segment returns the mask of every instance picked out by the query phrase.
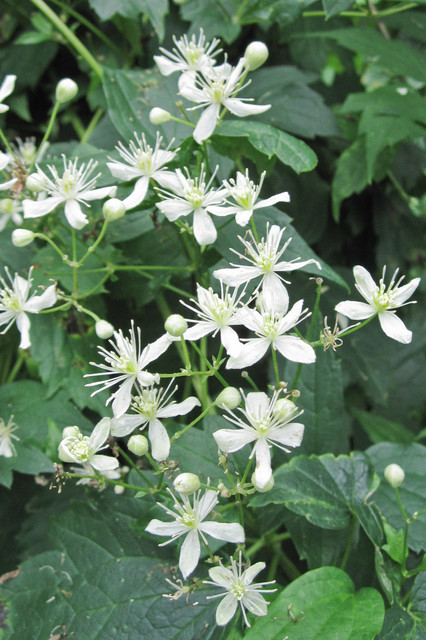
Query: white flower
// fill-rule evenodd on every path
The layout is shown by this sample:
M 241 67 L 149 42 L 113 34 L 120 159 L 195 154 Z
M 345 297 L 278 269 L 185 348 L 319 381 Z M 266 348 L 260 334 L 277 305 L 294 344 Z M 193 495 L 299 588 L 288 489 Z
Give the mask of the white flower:
M 30 321 L 26 313 L 38 313 L 42 310 L 51 307 L 55 304 L 57 297 L 54 284 L 50 286 L 39 296 L 32 294 L 30 297 L 32 266 L 27 279 L 23 278 L 16 273 L 13 281 L 7 268 L 8 267 L 4 267 L 10 282 L 10 287 L 1 276 L 0 281 L 4 288 L 0 291 L 0 325 L 7 325 L 5 329 L 0 333 L 4 334 L 15 321 L 21 336 L 20 348 L 25 349 L 31 346 L 29 331 L 30 329 Z
M 246 73 L 245 59 L 241 58 L 236 67 L 232 67 L 227 63 L 204 71 L 196 76 L 188 74 L 181 76 L 179 84 L 180 94 L 188 100 L 198 104 L 191 109 L 205 108 L 197 123 L 193 136 L 199 144 L 211 136 L 219 120 L 221 107 L 228 109 L 234 116 L 243 117 L 262 113 L 269 109 L 271 105 L 258 105 L 246 104 L 253 100 L 249 98 L 237 98 L 236 95 L 249 83 L 243 84 L 243 80 Z
M 261 281 L 255 290 L 258 290 L 262 285 L 262 292 L 263 304 L 272 311 L 285 313 L 288 309 L 289 301 L 288 292 L 282 281 L 285 280 L 277 273 L 291 271 L 302 268 L 309 264 L 313 263 L 321 270 L 321 266 L 314 258 L 302 261 L 298 258 L 290 261 L 279 260 L 291 241 L 290 237 L 279 250 L 279 246 L 286 227 L 280 228 L 277 224 L 270 227 L 268 222 L 266 240 L 263 238 L 257 243 L 252 232 L 248 232 L 249 237 L 248 241 L 238 235 L 239 240 L 243 243 L 245 249 L 243 254 L 231 249 L 240 259 L 248 262 L 251 266 L 241 266 L 231 263 L 231 267 L 213 271 L 213 276 L 231 286 L 238 286 L 261 276 Z
M 6 425 L 2 418 L 0 418 L 0 456 L 5 456 L 3 457 L 9 458 L 17 455 L 15 447 L 11 439 L 17 440 L 21 439 L 12 432 L 16 431 L 19 427 L 13 422 L 13 416 L 10 417 Z
M 69 224 L 76 229 L 81 229 L 88 223 L 88 219 L 82 210 L 81 205 L 90 206 L 87 202 L 115 196 L 116 186 L 106 187 L 95 189 L 95 184 L 101 173 L 92 178 L 88 178 L 98 165 L 96 161 L 90 160 L 87 165 L 83 164 L 77 166 L 78 159 L 67 161 L 65 155 L 63 155 L 64 172 L 61 178 L 56 168 L 52 166 L 48 166 L 51 178 L 38 167 L 37 171 L 42 187 L 41 193 L 42 199 L 35 200 L 25 199 L 23 202 L 24 218 L 35 218 L 43 216 L 51 212 L 61 203 L 65 203 L 65 215 Z
M 163 185 L 172 192 L 158 190 L 163 200 L 156 205 L 169 221 L 173 222 L 183 216 L 193 213 L 193 228 L 195 238 L 200 246 L 214 243 L 217 237 L 217 232 L 209 213 L 211 206 L 222 204 L 224 189 L 210 189 L 215 173 L 206 186 L 205 179 L 205 173 L 203 165 L 199 176 L 192 180 L 186 168 L 187 178 L 180 169 L 163 180 Z M 226 212 L 221 211 L 219 215 L 227 215 Z
M 18 200 L 9 198 L 4 198 L 0 200 L 0 232 L 4 229 L 9 220 L 12 220 L 14 224 L 18 226 L 22 223 L 22 216 L 20 215 L 21 207 Z M 1 190 L 1 184 L 0 187 Z
M 255 442 L 250 458 L 256 455 L 256 469 L 254 475 L 256 486 L 262 489 L 267 485 L 272 476 L 270 447 L 274 445 L 286 452 L 290 452 L 288 447 L 299 447 L 302 441 L 304 430 L 304 424 L 292 422 L 293 418 L 298 417 L 302 412 L 294 411 L 286 416 L 282 416 L 279 407 L 275 407 L 280 392 L 275 392 L 271 400 L 264 392 L 250 392 L 245 399 L 245 409 L 239 408 L 245 419 L 241 419 L 234 413 L 228 409 L 229 416 L 224 416 L 227 420 L 236 425 L 239 429 L 222 429 L 212 434 L 222 452 L 231 453 L 237 451 L 251 442 Z
M 106 417 L 101 420 L 96 426 L 90 436 L 84 436 L 76 426 L 76 433 L 64 438 L 59 445 L 58 451 L 59 457 L 63 462 L 80 464 L 86 467 L 92 467 L 93 469 L 102 473 L 107 473 L 114 470 L 119 466 L 116 458 L 110 456 L 100 455 L 97 452 L 108 447 L 106 442 L 110 434 L 110 419 Z
M 7 154 L 0 152 L 0 171 L 4 171 L 8 165 L 11 161 L 11 157 Z M 5 182 L 0 184 L 0 191 L 5 191 L 9 189 L 16 183 L 18 179 L 17 178 L 13 178 Z
M 234 202 L 228 200 L 224 201 L 229 205 L 226 209 L 228 215 L 235 215 L 237 224 L 243 227 L 247 225 L 255 210 L 272 206 L 279 202 L 290 202 L 290 197 L 288 192 L 283 192 L 267 199 L 257 201 L 264 179 L 266 172 L 262 173 L 258 187 L 249 178 L 248 170 L 247 169 L 245 175 L 237 171 L 236 181 L 232 179 L 229 182 L 224 179 L 223 184 Z M 211 208 L 212 213 L 216 213 L 216 207 Z
M 137 382 L 144 388 L 160 381 L 159 374 L 152 374 L 145 370 L 146 366 L 165 352 L 172 342 L 172 338 L 166 334 L 141 350 L 141 335 L 140 328 L 137 328 L 137 338 L 132 320 L 130 332 L 130 339 L 123 336 L 122 331 L 114 332 L 114 340 L 108 340 L 114 351 L 109 351 L 102 346 L 98 347 L 99 354 L 104 357 L 106 364 L 90 363 L 104 371 L 100 373 L 86 374 L 85 377 L 100 376 L 108 378 L 87 384 L 86 386 L 101 386 L 92 395 L 118 384 L 120 388 L 113 393 L 106 403 L 109 404 L 112 400 L 112 408 L 115 417 L 119 417 L 125 413 L 131 402 L 131 392 L 133 385 Z
M 239 296 L 236 288 L 231 296 L 228 290 L 228 286 L 223 292 L 223 286 L 221 283 L 221 295 L 215 293 L 212 288 L 206 289 L 197 284 L 197 291 L 198 301 L 191 299 L 192 302 L 197 305 L 198 309 L 182 301 L 180 302 L 193 311 L 199 316 L 200 320 L 187 320 L 194 324 L 184 334 L 184 340 L 195 341 L 212 333 L 214 337 L 219 331 L 221 341 L 228 354 L 235 355 L 239 352 L 242 346 L 236 333 L 232 326 L 240 323 L 236 314 L 239 307 L 239 303 L 244 293 Z
M 241 552 L 240 552 L 238 565 L 232 557 L 231 560 L 231 568 L 226 568 L 222 564 L 209 570 L 209 575 L 212 581 L 203 581 L 203 583 L 219 587 L 226 590 L 226 594 L 218 594 L 206 597 L 209 599 L 221 597 L 223 598 L 216 611 L 216 623 L 220 626 L 226 625 L 233 617 L 237 609 L 238 603 L 240 604 L 245 624 L 250 627 L 246 614 L 245 609 L 257 616 L 265 616 L 267 613 L 267 607 L 269 603 L 265 601 L 261 593 L 272 593 L 277 589 L 263 589 L 264 585 L 274 584 L 275 581 L 264 582 L 253 584 L 254 577 L 267 566 L 263 562 L 259 562 L 249 567 L 242 572 L 242 567 Z
M 240 369 L 250 366 L 261 359 L 265 354 L 269 347 L 280 352 L 282 356 L 292 361 L 302 363 L 314 363 L 316 358 L 314 350 L 309 344 L 298 337 L 285 335 L 290 330 L 309 315 L 308 311 L 303 309 L 303 300 L 298 300 L 287 314 L 273 313 L 264 309 L 260 312 L 254 309 L 244 308 L 240 310 L 238 315 L 240 323 L 256 333 L 257 337 L 246 339 L 238 355 L 230 357 L 226 365 L 227 369 Z
M 170 52 L 165 49 L 160 47 L 160 51 L 165 55 L 153 57 L 162 75 L 168 76 L 177 71 L 185 72 L 206 71 L 216 64 L 214 58 L 221 50 L 215 50 L 219 43 L 219 39 L 213 39 L 211 43 L 207 42 L 204 35 L 203 29 L 201 29 L 197 40 L 194 33 L 189 41 L 187 34 L 178 39 L 173 35 L 173 40 L 176 47 Z
M 243 543 L 245 539 L 244 529 L 239 523 L 227 523 L 208 521 L 204 521 L 207 516 L 213 509 L 218 502 L 217 493 L 212 490 L 207 490 L 201 498 L 201 490 L 194 494 L 192 505 L 187 495 L 181 495 L 182 505 L 170 491 L 173 498 L 175 511 L 171 510 L 159 503 L 160 505 L 173 520 L 166 522 L 155 519 L 151 520 L 146 529 L 149 534 L 164 536 L 171 536 L 170 540 L 158 546 L 163 546 L 172 542 L 184 535 L 186 536 L 180 551 L 179 568 L 184 578 L 188 577 L 195 569 L 198 563 L 201 551 L 199 537 L 207 544 L 205 534 L 209 535 L 216 539 L 234 543 Z
M 106 164 L 114 177 L 126 181 L 137 179 L 136 183 L 132 192 L 128 197 L 122 200 L 126 210 L 134 208 L 144 200 L 148 189 L 150 178 L 162 185 L 162 177 L 170 173 L 165 170 L 163 166 L 174 158 L 178 149 L 174 151 L 169 151 L 172 141 L 165 150 L 160 149 L 162 139 L 157 132 L 156 144 L 154 149 L 147 144 L 144 133 L 139 139 L 135 131 L 134 135 L 137 142 L 129 141 L 129 150 L 120 142 L 117 149 L 125 163 L 113 160 Z
M 148 424 L 148 435 L 151 443 L 152 455 L 155 460 L 160 461 L 166 460 L 170 451 L 170 439 L 166 430 L 161 421 L 165 418 L 186 415 L 196 406 L 200 406 L 200 402 L 197 398 L 192 396 L 179 403 L 170 400 L 177 389 L 177 385 L 170 393 L 168 393 L 173 380 L 166 389 L 150 387 L 146 389 L 138 389 L 138 395 L 133 396 L 132 409 L 137 413 L 134 415 L 126 414 L 112 420 L 111 432 L 113 436 L 118 437 L 128 436 L 137 427 L 145 428 Z
M 16 75 L 6 75 L 0 88 L 0 114 L 9 111 L 9 106 L 2 104 L 5 98 L 6 98 L 13 92 L 15 85 Z
M 335 308 L 337 312 L 353 320 L 364 320 L 377 315 L 382 329 L 388 337 L 405 344 L 411 343 L 412 332 L 408 330 L 403 322 L 396 316 L 395 309 L 408 304 L 406 300 L 414 293 L 420 282 L 420 278 L 415 278 L 403 286 L 399 286 L 404 278 L 404 275 L 396 282 L 398 268 L 395 272 L 387 289 L 384 283 L 386 267 L 384 267 L 382 277 L 377 285 L 367 270 L 363 267 L 358 265 L 353 268 L 356 289 L 367 302 L 347 301 L 340 302 Z

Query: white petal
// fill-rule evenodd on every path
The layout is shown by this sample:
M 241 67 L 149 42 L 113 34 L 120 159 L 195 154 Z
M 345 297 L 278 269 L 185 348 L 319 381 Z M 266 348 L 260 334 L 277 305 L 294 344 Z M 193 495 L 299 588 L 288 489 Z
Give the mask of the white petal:
M 284 426 L 271 429 L 267 435 L 268 439 L 278 443 L 285 447 L 299 447 L 302 441 L 304 432 L 304 425 L 300 423 L 290 423 Z
M 278 276 L 274 272 L 269 272 L 264 276 L 262 288 L 263 294 L 263 299 L 262 301 L 266 309 L 272 312 L 285 314 L 287 312 L 289 304 L 289 296 L 286 288 Z
M 124 205 L 126 210 L 131 209 L 135 207 L 141 203 L 144 199 L 146 195 L 148 189 L 149 181 L 149 177 L 144 176 L 137 181 L 131 194 L 122 201 Z
M 262 113 L 270 109 L 271 105 L 254 105 L 250 103 L 244 102 L 238 98 L 229 98 L 222 102 L 230 112 L 235 115 L 239 117 L 245 117 L 250 115 L 254 115 Z
M 180 415 L 185 415 L 191 411 L 195 406 L 200 406 L 200 401 L 195 397 L 192 396 L 187 398 L 183 401 L 179 403 L 172 403 L 167 406 L 162 408 L 158 410 L 157 415 L 159 418 L 172 417 Z
M 225 588 L 231 587 L 233 583 L 233 575 L 231 571 L 222 565 L 209 569 L 209 576 L 212 581 Z
M 234 543 L 243 543 L 245 540 L 245 535 L 243 527 L 237 523 L 206 522 L 202 522 L 199 526 L 199 529 L 205 533 L 216 539 Z
M 181 548 L 179 560 L 179 567 L 182 574 L 185 579 L 194 571 L 198 563 L 200 555 L 200 544 L 197 531 L 191 530 L 186 537 Z
M 218 502 L 217 493 L 212 490 L 207 490 L 199 501 L 197 510 L 199 519 L 202 520 L 205 518 L 216 505 Z
M 266 393 L 262 392 L 251 392 L 247 394 L 245 406 L 246 406 L 246 410 L 249 415 L 253 415 L 261 417 L 266 416 L 268 412 L 270 402 Z
M 52 307 L 55 303 L 57 299 L 56 289 L 56 285 L 51 285 L 39 296 L 32 296 L 24 305 L 24 310 L 33 313 L 37 313 L 42 310 L 48 308 Z
M 216 622 L 218 626 L 224 626 L 231 620 L 235 613 L 238 605 L 238 600 L 233 593 L 228 593 L 223 599 L 218 606 L 216 612 Z
M 286 358 L 294 362 L 309 364 L 315 362 L 316 358 L 314 349 L 307 343 L 298 337 L 294 336 L 278 336 L 274 341 L 274 345 L 281 354 Z
M 109 437 L 110 429 L 110 418 L 104 417 L 96 426 L 93 431 L 90 437 L 91 448 L 95 451 L 99 450 Z
M 13 92 L 15 85 L 16 77 L 18 76 L 10 74 L 5 77 L 3 82 L 0 88 L 0 102 L 1 102 Z
M 357 287 L 357 288 L 360 293 L 368 302 L 372 300 L 374 294 L 377 290 L 377 286 L 369 272 L 363 267 L 358 265 L 353 268 L 353 272 Z
M 272 475 L 271 460 L 270 449 L 267 443 L 263 440 L 259 440 L 256 446 L 256 458 L 255 481 L 256 485 L 261 489 L 265 487 L 269 481 Z
M 141 174 L 141 170 L 135 167 L 119 162 L 114 161 L 106 163 L 109 169 L 113 176 L 121 180 L 125 181 L 129 181 L 135 178 L 139 178 Z
M 396 293 L 393 297 L 393 307 L 397 307 L 402 305 L 414 292 L 417 288 L 420 282 L 420 278 L 415 278 L 405 285 L 398 288 Z
M 164 522 L 157 519 L 152 519 L 149 523 L 145 530 L 149 533 L 153 535 L 166 536 L 177 537 L 181 535 L 187 531 L 187 527 L 186 527 L 179 523 L 174 521 L 168 522 Z
M 136 428 L 146 421 L 144 417 L 140 415 L 133 415 L 125 414 L 117 418 L 113 418 L 111 421 L 111 435 L 120 438 L 126 436 L 133 432 L 135 428 Z
M 253 208 L 255 209 L 272 206 L 279 202 L 290 202 L 290 196 L 288 192 L 281 192 L 281 193 L 271 197 L 264 200 L 261 200 L 256 203 Z
M 112 394 L 113 401 L 112 406 L 114 417 L 118 418 L 126 412 L 130 405 L 131 401 L 131 391 L 134 381 L 133 375 L 122 383 L 117 391 Z
M 75 200 L 72 199 L 65 202 L 65 215 L 69 224 L 74 228 L 78 230 L 82 229 L 88 222 L 88 219 L 84 213 L 82 212 L 80 204 Z
M 257 562 L 249 567 L 243 572 L 242 576 L 242 580 L 243 584 L 247 586 L 251 584 L 256 576 L 265 568 L 266 564 L 263 562 Z
M 216 329 L 210 321 L 200 321 L 195 324 L 191 327 L 185 331 L 183 338 L 188 341 L 195 341 L 200 339 L 211 333 Z
M 255 338 L 248 341 L 242 348 L 237 356 L 231 356 L 226 363 L 226 369 L 241 369 L 252 365 L 260 360 L 265 354 L 270 344 L 268 340 L 264 338 Z
M 92 189 L 87 191 L 83 191 L 78 194 L 78 197 L 85 201 L 89 201 L 106 198 L 107 197 L 114 197 L 116 193 L 117 187 L 115 186 L 111 186 L 107 187 L 104 187 L 96 189 Z
M 239 340 L 238 335 L 235 330 L 228 326 L 222 328 L 220 333 L 221 337 L 221 341 L 228 354 L 232 356 L 237 356 L 243 346 Z
M 227 268 L 215 270 L 213 276 L 228 285 L 233 286 L 239 286 L 244 283 L 248 282 L 254 278 L 262 274 L 258 267 L 250 266 L 245 267 Z
M 112 457 L 103 455 L 95 455 L 90 458 L 90 463 L 93 468 L 101 472 L 105 471 L 109 471 L 115 469 L 119 466 L 118 460 Z
M 224 452 L 231 453 L 237 451 L 247 444 L 254 441 L 256 437 L 254 430 L 236 429 L 221 429 L 214 433 L 213 436 L 219 448 Z
M 243 595 L 242 602 L 243 606 L 247 608 L 250 612 L 257 616 L 263 616 L 267 615 L 267 608 L 268 604 L 265 600 L 261 594 L 255 591 L 251 591 Z
M 35 218 L 43 216 L 49 213 L 55 209 L 58 205 L 64 201 L 63 197 L 59 197 L 49 197 L 43 200 L 35 201 L 26 199 L 22 202 L 24 214 L 24 218 Z
M 236 214 L 235 220 L 238 225 L 244 227 L 248 224 L 252 216 L 253 212 L 253 210 L 239 210 Z
M 16 324 L 19 331 L 21 335 L 21 339 L 20 343 L 19 348 L 24 349 L 30 348 L 31 344 L 29 332 L 30 328 L 30 321 L 28 317 L 25 313 L 19 313 L 16 318 Z
M 211 136 L 216 126 L 219 114 L 220 107 L 220 103 L 215 102 L 207 107 L 203 112 L 198 122 L 193 134 L 194 139 L 200 144 Z
M 412 339 L 412 332 L 408 330 L 403 322 L 396 314 L 389 311 L 383 311 L 379 313 L 379 321 L 382 329 L 387 336 L 395 340 L 404 344 L 409 344 Z
M 151 444 L 151 450 L 152 456 L 155 460 L 160 461 L 166 460 L 170 451 L 170 440 L 166 430 L 162 423 L 158 419 L 154 418 L 149 421 L 149 437 Z
M 351 319 L 356 320 L 363 320 L 373 316 L 377 313 L 377 310 L 372 306 L 363 302 L 353 301 L 342 301 L 335 306 L 335 311 Z
M 157 203 L 157 206 L 160 210 L 166 217 L 169 221 L 174 222 L 180 217 L 189 215 L 193 210 L 193 206 L 189 203 L 182 200 L 165 200 Z
M 214 243 L 217 237 L 217 231 L 211 218 L 207 212 L 201 209 L 199 209 L 194 211 L 193 229 L 195 238 L 200 246 L 202 246 Z

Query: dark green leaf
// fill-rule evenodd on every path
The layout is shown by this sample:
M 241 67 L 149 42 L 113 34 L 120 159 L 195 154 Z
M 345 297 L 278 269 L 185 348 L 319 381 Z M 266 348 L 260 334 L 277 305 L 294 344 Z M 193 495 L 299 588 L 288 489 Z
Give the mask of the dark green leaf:
M 338 14 L 342 11 L 349 9 L 354 4 L 354 0 L 322 0 L 323 7 L 326 14 L 326 19 Z
M 114 0 L 89 0 L 90 7 L 97 13 L 101 20 L 107 20 L 116 14 L 132 19 L 137 19 L 140 14 L 146 14 L 148 18 L 158 35 L 161 41 L 164 37 L 164 18 L 168 11 L 168 4 L 167 0 L 156 0 L 154 3 L 149 0 L 122 0 L 118 3 Z
M 384 441 L 405 444 L 411 443 L 414 439 L 414 435 L 401 424 L 375 414 L 362 411 L 356 411 L 355 414 L 363 429 L 368 435 L 373 443 L 376 443 Z

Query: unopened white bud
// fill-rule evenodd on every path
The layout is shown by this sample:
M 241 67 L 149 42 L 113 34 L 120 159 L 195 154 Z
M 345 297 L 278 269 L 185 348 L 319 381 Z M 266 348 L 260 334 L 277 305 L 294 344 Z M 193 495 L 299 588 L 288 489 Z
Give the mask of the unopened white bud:
M 97 336 L 102 339 L 108 339 L 113 335 L 114 331 L 114 326 L 108 322 L 104 320 L 98 320 L 95 325 L 95 331 Z
M 179 314 L 171 314 L 167 319 L 164 325 L 165 329 L 171 336 L 175 337 L 179 337 L 184 334 L 188 327 L 187 321 Z
M 178 492 L 183 495 L 191 495 L 200 488 L 200 481 L 199 477 L 195 474 L 187 472 L 179 474 L 175 479 L 173 483 L 174 489 Z
M 78 93 L 78 86 L 72 79 L 68 78 L 62 78 L 58 83 L 56 87 L 55 95 L 56 101 L 60 103 L 64 103 L 69 101 L 73 99 Z
M 231 410 L 235 409 L 239 405 L 241 401 L 241 395 L 238 389 L 234 387 L 227 387 L 220 392 L 215 401 L 216 405 L 221 408 L 225 408 Z
M 120 495 L 124 493 L 125 489 L 126 488 L 120 485 L 115 485 L 114 488 L 114 492 L 116 495 Z
M 277 419 L 283 421 L 290 418 L 297 410 L 296 405 L 292 401 L 287 398 L 281 398 L 277 400 L 273 409 L 273 416 Z
M 150 122 L 155 125 L 159 125 L 167 122 L 171 120 L 171 114 L 167 111 L 159 107 L 155 107 L 150 110 L 149 116 Z
M 268 482 L 263 488 L 258 488 L 260 487 L 256 484 L 255 473 L 253 473 L 251 478 L 251 482 L 253 486 L 258 492 L 263 493 L 270 491 L 274 486 L 275 483 L 273 475 Z
M 15 209 L 15 202 L 13 199 L 9 198 L 2 198 L 0 201 L 0 212 L 8 215 L 12 215 L 14 213 Z
M 35 235 L 32 231 L 24 229 L 17 229 L 12 232 L 12 242 L 15 247 L 24 247 L 30 244 L 35 239 Z
M 404 480 L 405 476 L 404 470 L 397 464 L 394 463 L 387 466 L 384 471 L 384 477 L 391 487 L 397 488 L 401 485 Z
M 126 211 L 125 207 L 122 201 L 116 198 L 111 198 L 105 202 L 102 209 L 104 218 L 107 222 L 112 222 L 119 219 L 125 215 Z
M 26 188 L 30 191 L 34 193 L 38 193 L 44 190 L 46 185 L 46 181 L 44 177 L 37 173 L 32 173 L 27 177 L 25 182 Z
M 130 437 L 127 445 L 129 450 L 133 453 L 138 456 L 142 456 L 146 454 L 149 450 L 149 446 L 148 441 L 146 437 L 140 434 L 134 435 Z
M 62 436 L 63 439 L 70 437 L 76 437 L 80 434 L 80 430 L 79 427 L 75 426 L 68 426 L 63 429 Z
M 249 71 L 255 70 L 263 65 L 266 61 L 269 55 L 269 50 L 265 43 L 258 41 L 252 41 L 247 47 L 244 54 L 244 57 L 246 61 L 246 65 Z

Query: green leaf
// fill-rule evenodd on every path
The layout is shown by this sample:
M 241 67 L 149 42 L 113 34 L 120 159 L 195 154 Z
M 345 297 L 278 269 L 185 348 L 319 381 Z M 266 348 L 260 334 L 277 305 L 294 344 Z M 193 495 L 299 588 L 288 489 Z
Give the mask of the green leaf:
M 240 33 L 241 29 L 238 18 L 237 6 L 239 10 L 240 4 L 230 0 L 224 0 L 220 2 L 212 2 L 209 0 L 190 0 L 183 3 L 180 9 L 181 13 L 183 19 L 192 23 L 191 27 L 191 31 L 197 33 L 201 27 L 209 41 L 218 36 L 224 39 L 228 44 L 234 41 Z
M 422 621 L 410 615 L 406 609 L 402 609 L 399 605 L 395 604 L 386 611 L 382 632 L 376 638 L 376 640 L 423 640 L 426 636 L 426 624 Z
M 227 120 L 222 122 L 215 135 L 234 137 L 247 137 L 251 145 L 256 149 L 269 158 L 276 156 L 284 164 L 289 166 L 297 173 L 313 170 L 317 164 L 317 158 L 315 153 L 302 141 L 272 126 L 259 122 L 244 120 Z
M 3 584 L 1 596 L 7 607 L 8 640 L 21 640 L 26 637 L 36 640 L 45 640 L 51 637 L 54 629 L 65 627 L 66 632 L 76 638 L 89 638 L 95 640 L 137 640 L 148 637 L 153 640 L 192 640 L 199 637 L 208 640 L 214 630 L 214 606 L 204 597 L 210 592 L 197 592 L 196 596 L 170 601 L 162 596 L 166 593 L 175 593 L 165 579 L 176 580 L 172 567 L 176 562 L 176 547 L 159 548 L 155 538 L 145 533 L 143 539 L 131 531 L 137 520 L 146 516 L 149 502 L 121 496 L 117 499 L 112 492 L 107 491 L 100 495 L 87 494 L 72 502 L 66 511 L 49 520 L 49 539 L 57 550 L 45 552 L 24 562 L 19 576 Z M 191 606 L 197 600 L 198 606 Z
M 387 544 L 382 545 L 382 549 L 396 562 L 401 565 L 403 565 L 408 555 L 408 550 L 404 550 L 404 532 L 402 529 L 397 531 L 385 521 L 383 523 Z
M 411 517 L 414 513 L 426 510 L 426 498 L 425 465 L 426 447 L 419 444 L 412 444 L 408 445 L 388 443 L 380 443 L 369 448 L 366 453 L 375 465 L 377 473 L 382 474 L 388 464 L 397 463 L 402 467 L 405 473 L 405 480 L 399 488 L 399 493 L 407 515 Z M 404 525 L 404 520 L 399 508 L 395 492 L 384 480 L 375 494 L 375 501 L 385 517 L 396 530 L 403 529 Z M 422 513 L 410 525 L 408 529 L 408 546 L 416 552 L 426 551 L 426 513 Z
M 326 19 L 338 14 L 342 11 L 344 11 L 348 9 L 354 4 L 354 0 L 322 0 L 323 7 L 326 14 Z
M 306 573 L 294 581 L 282 591 L 269 607 L 267 618 L 257 619 L 250 630 L 244 635 L 244 640 L 258 640 L 263 637 L 272 640 L 282 640 L 286 637 L 293 640 L 373 640 L 382 627 L 384 615 L 384 606 L 382 598 L 378 591 L 372 588 L 364 588 L 356 592 L 352 580 L 343 570 L 331 567 L 324 567 Z
M 368 178 L 367 167 L 365 159 L 366 155 L 366 146 L 365 137 L 361 137 L 348 147 L 338 158 L 332 184 L 332 208 L 334 220 L 338 221 L 340 213 L 340 206 L 343 200 L 355 193 L 359 193 L 365 188 L 368 183 Z
M 404 444 L 408 444 L 414 441 L 414 434 L 409 431 L 401 424 L 375 414 L 357 410 L 355 414 L 362 427 L 374 444 L 385 441 Z
M 290 510 L 303 516 L 314 525 L 327 529 L 338 530 L 348 527 L 353 513 L 362 518 L 364 528 L 374 527 L 375 516 L 367 502 L 377 486 L 377 478 L 367 457 L 362 453 L 355 452 L 348 456 L 343 455 L 336 458 L 330 454 L 319 456 L 296 456 L 288 463 L 283 465 L 274 473 L 275 485 L 271 491 L 265 494 L 256 496 L 250 503 L 254 506 L 263 506 L 270 504 L 284 505 Z M 376 537 L 381 537 L 379 528 Z
M 146 15 L 157 33 L 160 40 L 164 40 L 164 18 L 168 11 L 168 4 L 167 0 L 156 0 L 154 3 L 149 0 L 122 0 L 118 3 L 114 0 L 89 0 L 89 5 L 97 14 L 101 20 L 107 20 L 116 14 L 132 19 L 137 19 L 142 14 Z

